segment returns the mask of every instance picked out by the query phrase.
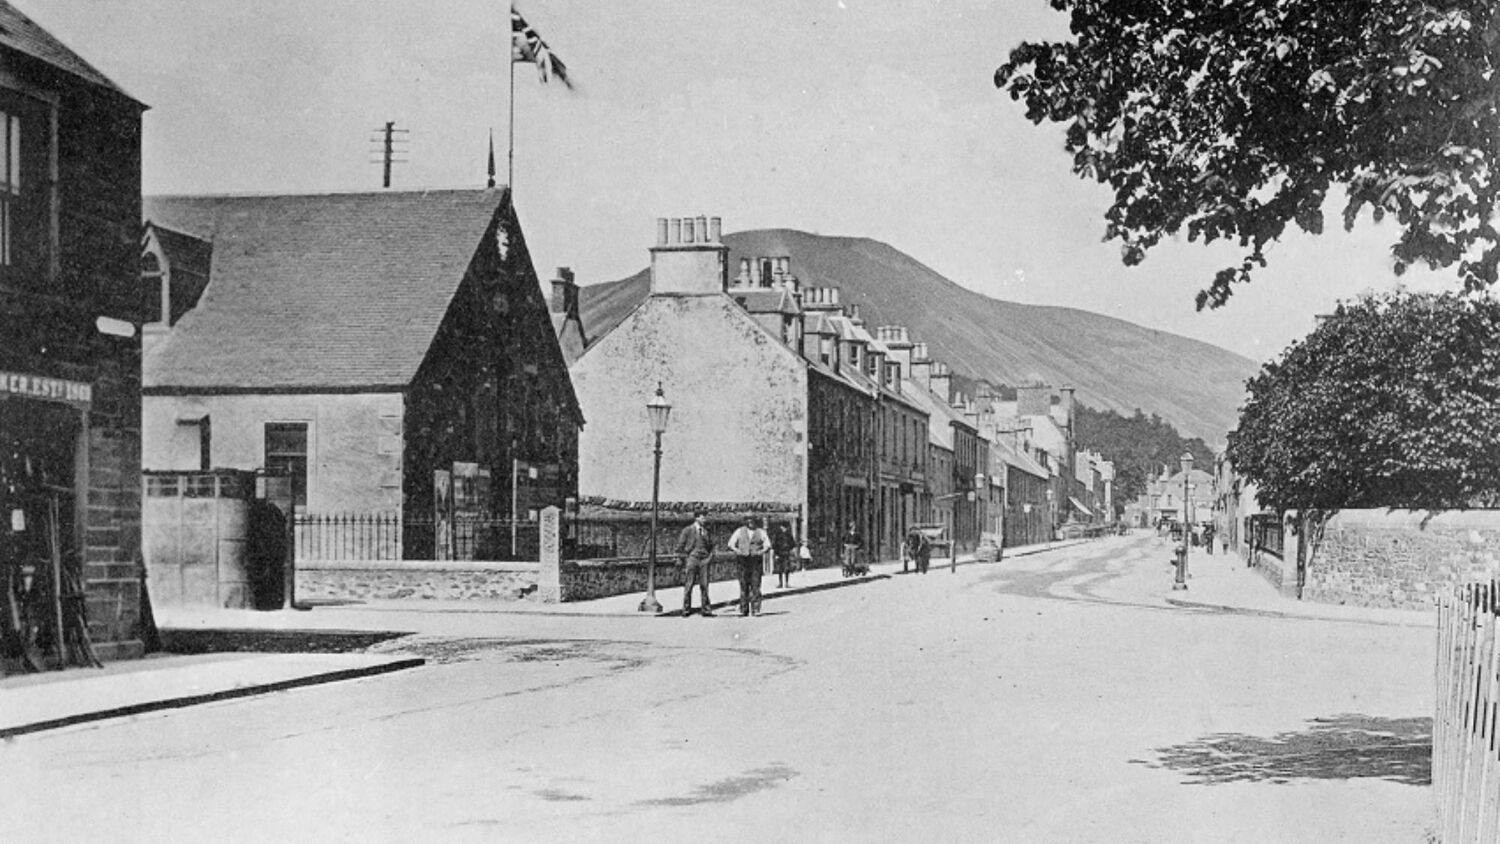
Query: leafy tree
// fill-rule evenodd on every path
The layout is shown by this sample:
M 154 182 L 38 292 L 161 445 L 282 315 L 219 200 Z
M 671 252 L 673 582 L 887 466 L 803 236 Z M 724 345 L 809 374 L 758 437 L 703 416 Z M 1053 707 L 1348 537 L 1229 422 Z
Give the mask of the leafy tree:
M 1289 347 L 1280 360 L 1269 363 L 1248 384 L 1249 397 L 1236 431 L 1230 434 L 1228 454 L 1239 472 L 1255 482 L 1262 503 L 1275 508 L 1319 509 L 1390 507 L 1444 509 L 1494 505 L 1500 498 L 1500 354 L 1500 301 L 1488 295 L 1395 293 L 1368 297 L 1340 308 L 1307 337 Z
M 1129 418 L 1110 410 L 1100 412 L 1079 404 L 1075 414 L 1077 447 L 1099 452 L 1115 466 L 1115 500 L 1121 502 L 1133 500 L 1145 491 L 1147 482 L 1158 474 L 1165 464 L 1173 474 L 1178 470 L 1180 456 L 1185 450 L 1194 453 L 1196 467 L 1206 469 L 1212 465 L 1213 451 L 1199 438 L 1184 438 L 1168 423 L 1154 413 L 1148 418 L 1138 407 Z
M 1402 228 L 1392 251 L 1397 274 L 1416 263 L 1456 268 L 1467 290 L 1478 290 L 1496 283 L 1500 241 L 1495 226 L 1497 175 L 1494 157 L 1500 149 L 1500 4 L 1493 0 L 1051 0 L 1052 7 L 1070 13 L 1073 41 L 1020 44 L 995 74 L 995 84 L 1026 104 L 1028 119 L 1064 123 L 1075 174 L 1109 184 L 1115 196 L 1106 216 L 1106 239 L 1120 240 L 1125 264 L 1135 265 L 1164 237 L 1185 231 L 1189 241 L 1235 240 L 1245 252 L 1239 265 L 1224 268 L 1197 297 L 1198 308 L 1219 306 L 1266 261 L 1265 250 L 1291 224 L 1315 235 L 1323 230 L 1325 198 L 1335 184 L 1344 188 L 1343 223 L 1349 229 L 1367 206 L 1377 221 L 1391 214 Z

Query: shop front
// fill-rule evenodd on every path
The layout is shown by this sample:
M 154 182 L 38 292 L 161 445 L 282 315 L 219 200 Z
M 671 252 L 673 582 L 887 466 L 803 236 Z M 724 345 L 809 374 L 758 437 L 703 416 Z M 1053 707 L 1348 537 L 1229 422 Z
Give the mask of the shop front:
M 5 673 L 98 663 L 88 629 L 84 573 L 85 525 L 88 496 L 88 426 L 93 387 L 89 382 L 21 372 L 0 371 L 0 591 L 0 655 Z

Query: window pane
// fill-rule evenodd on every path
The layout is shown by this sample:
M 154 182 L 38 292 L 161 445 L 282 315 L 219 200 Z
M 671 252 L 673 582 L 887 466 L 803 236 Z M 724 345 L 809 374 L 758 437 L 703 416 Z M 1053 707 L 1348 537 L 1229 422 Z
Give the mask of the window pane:
M 307 454 L 307 423 L 270 423 L 265 425 L 265 468 L 273 473 L 290 475 L 292 483 L 294 504 L 298 506 L 306 506 Z
M 21 147 L 21 130 L 19 117 L 9 116 L 8 146 L 9 162 L 8 167 L 10 188 L 12 193 L 19 194 L 21 187 L 21 171 L 20 167 Z
M 14 169 L 11 163 L 12 159 L 10 151 L 11 146 L 10 117 L 6 112 L 0 112 L 0 163 L 3 163 L 4 170 L 0 175 L 0 184 L 8 190 L 11 183 Z
M 266 455 L 296 455 L 305 456 L 307 449 L 307 424 L 266 424 Z

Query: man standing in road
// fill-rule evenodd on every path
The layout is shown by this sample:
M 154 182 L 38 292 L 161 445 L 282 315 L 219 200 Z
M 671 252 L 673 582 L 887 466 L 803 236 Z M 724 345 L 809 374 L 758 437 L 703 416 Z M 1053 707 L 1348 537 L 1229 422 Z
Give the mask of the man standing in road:
M 729 540 L 729 548 L 738 557 L 740 590 L 739 607 L 741 616 L 754 615 L 759 617 L 761 608 L 761 584 L 764 568 L 765 555 L 770 546 L 770 541 L 758 517 L 752 516 L 746 518 L 745 524 L 736 530 Z
M 906 538 L 904 560 L 910 560 L 918 573 L 926 574 L 929 568 L 931 549 L 930 543 L 920 529 L 913 527 Z M 907 568 L 903 563 L 903 573 Z
M 678 536 L 676 551 L 684 571 L 683 618 L 692 615 L 692 592 L 695 582 L 701 587 L 701 616 L 713 617 L 709 595 L 710 564 L 713 552 L 713 538 L 705 523 L 706 511 L 695 511 L 693 523 L 684 528 Z

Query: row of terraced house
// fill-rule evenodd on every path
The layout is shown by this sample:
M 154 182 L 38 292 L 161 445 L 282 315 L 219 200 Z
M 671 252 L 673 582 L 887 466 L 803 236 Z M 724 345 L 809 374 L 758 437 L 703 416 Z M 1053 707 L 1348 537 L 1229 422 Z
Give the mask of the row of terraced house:
M 895 559 L 906 531 L 916 524 L 942 524 L 960 553 L 1047 541 L 1064 522 L 1104 522 L 1111 510 L 1112 466 L 1096 454 L 1078 451 L 1074 440 L 1072 391 L 1025 384 L 1008 400 L 984 380 L 967 396 L 954 391 L 952 372 L 902 325 L 866 326 L 856 304 L 842 301 L 839 288 L 803 287 L 792 255 L 734 256 L 722 241 L 719 218 L 659 218 L 647 296 L 622 322 L 590 341 L 570 371 L 588 425 L 580 441 L 580 507 L 592 519 L 619 522 L 650 508 L 652 479 L 646 401 L 659 387 L 674 408 L 661 472 L 659 509 L 674 527 L 699 508 L 728 523 L 753 513 L 786 524 L 808 540 L 818 565 L 832 565 L 843 533 L 852 525 L 874 559 Z M 556 298 L 565 311 L 576 294 L 563 290 Z

